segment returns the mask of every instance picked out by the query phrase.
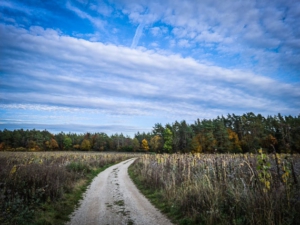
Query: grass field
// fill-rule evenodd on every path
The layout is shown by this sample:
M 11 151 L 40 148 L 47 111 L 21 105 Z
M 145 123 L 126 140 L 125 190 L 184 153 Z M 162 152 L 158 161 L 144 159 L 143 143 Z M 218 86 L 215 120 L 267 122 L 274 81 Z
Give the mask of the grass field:
M 139 159 L 130 167 L 130 175 L 138 186 L 152 201 L 159 208 L 169 215 L 175 223 L 184 224 L 300 224 L 300 155 L 268 155 L 261 153 L 256 155 L 248 154 L 211 154 L 154 154 L 138 155 Z M 134 157 L 134 154 L 110 153 L 51 152 L 39 152 L 33 153 L 27 152 L 0 152 L 0 224 L 63 224 L 71 213 L 89 184 L 96 175 L 108 166 L 126 159 Z
M 257 155 L 245 154 L 236 155 L 230 154 L 211 155 L 203 154 L 143 155 L 129 169 L 130 175 L 145 195 L 159 208 L 166 213 L 178 224 L 256 224 L 273 224 L 300 224 L 300 155 L 266 155 L 262 153 Z
M 74 206 L 77 204 L 86 188 L 95 176 L 104 169 L 111 165 L 129 158 L 133 158 L 133 154 L 109 153 L 85 153 L 63 152 L 38 152 L 34 153 L 26 152 L 0 152 L 0 224 L 14 224 L 18 225 L 27 224 L 62 224 L 67 220 L 70 213 L 74 210 Z

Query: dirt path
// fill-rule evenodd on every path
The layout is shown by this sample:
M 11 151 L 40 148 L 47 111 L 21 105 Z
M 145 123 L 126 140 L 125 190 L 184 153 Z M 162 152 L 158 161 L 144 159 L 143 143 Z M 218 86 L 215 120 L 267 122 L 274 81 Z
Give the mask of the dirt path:
M 133 163 L 135 159 L 130 159 L 113 166 L 100 173 L 93 181 L 90 187 L 85 194 L 84 198 L 81 202 L 80 206 L 72 215 L 71 220 L 68 225 L 132 225 L 132 224 L 139 225 L 171 225 L 171 222 L 156 209 L 151 204 L 138 190 L 129 178 L 127 170 L 131 163 Z

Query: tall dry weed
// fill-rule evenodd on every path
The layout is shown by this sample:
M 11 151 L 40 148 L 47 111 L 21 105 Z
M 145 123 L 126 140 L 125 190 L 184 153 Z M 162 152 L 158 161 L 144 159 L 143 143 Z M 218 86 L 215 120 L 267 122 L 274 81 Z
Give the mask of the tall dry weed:
M 278 155 L 278 159 L 272 155 L 266 155 L 262 154 L 256 155 L 236 155 L 230 154 L 216 155 L 218 154 L 208 155 L 177 154 L 169 155 L 164 155 L 147 155 L 139 159 L 134 166 L 135 173 L 147 187 L 160 191 L 163 197 L 163 201 L 167 202 L 174 212 L 186 217 L 191 224 L 265 224 L 300 224 L 300 191 L 298 181 L 300 178 L 300 155 Z M 294 172 L 292 175 L 292 168 Z

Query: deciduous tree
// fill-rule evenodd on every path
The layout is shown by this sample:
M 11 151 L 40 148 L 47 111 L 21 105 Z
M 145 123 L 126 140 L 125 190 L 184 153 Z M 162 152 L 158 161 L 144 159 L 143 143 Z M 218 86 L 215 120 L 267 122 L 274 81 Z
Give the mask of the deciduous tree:
M 162 139 L 159 135 L 155 135 L 154 138 L 153 136 L 150 142 L 150 146 L 153 151 L 157 152 L 161 150 L 163 146 L 162 143 Z
M 229 142 L 230 140 L 229 152 L 234 153 L 238 153 L 242 152 L 242 151 L 239 139 L 237 133 L 236 133 L 232 130 L 229 128 L 227 130 L 228 134 Z
M 192 138 L 191 145 L 191 152 L 194 153 L 201 153 L 202 151 L 201 138 L 201 134 L 198 134 Z
M 80 149 L 85 151 L 89 151 L 91 148 L 91 144 L 89 140 L 88 139 L 84 139 L 81 144 Z
M 142 141 L 141 148 L 146 151 L 150 150 L 149 149 L 148 143 L 146 139 L 143 139 Z

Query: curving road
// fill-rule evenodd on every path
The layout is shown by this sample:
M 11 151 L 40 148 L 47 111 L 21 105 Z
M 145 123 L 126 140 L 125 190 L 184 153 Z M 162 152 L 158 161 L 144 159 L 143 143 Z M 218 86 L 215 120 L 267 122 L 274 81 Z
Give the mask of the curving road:
M 129 159 L 106 169 L 106 170 L 102 172 L 94 179 L 86 193 L 78 209 L 71 215 L 71 221 L 66 224 L 69 225 L 134 225 L 171 225 L 172 223 L 154 207 L 151 204 L 139 191 L 135 186 L 129 177 L 127 170 L 129 166 L 133 163 L 135 159 Z

